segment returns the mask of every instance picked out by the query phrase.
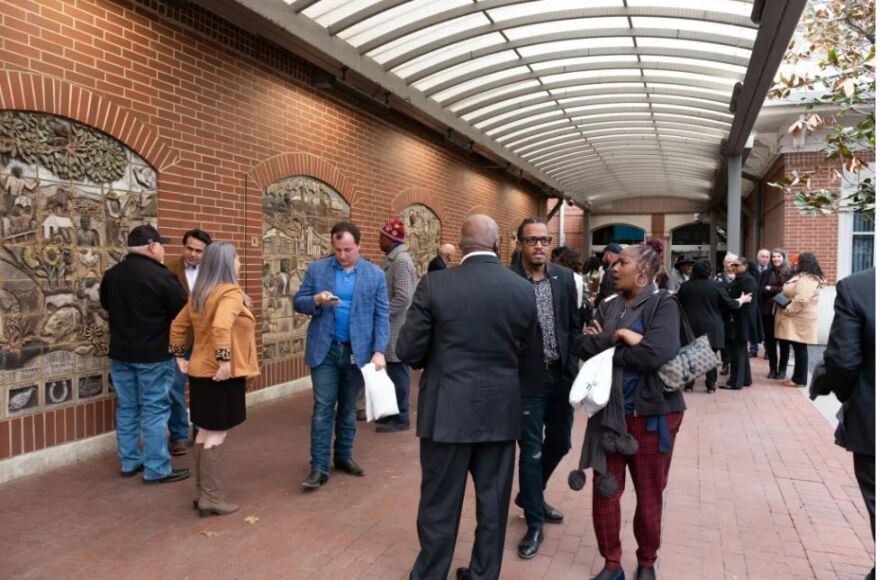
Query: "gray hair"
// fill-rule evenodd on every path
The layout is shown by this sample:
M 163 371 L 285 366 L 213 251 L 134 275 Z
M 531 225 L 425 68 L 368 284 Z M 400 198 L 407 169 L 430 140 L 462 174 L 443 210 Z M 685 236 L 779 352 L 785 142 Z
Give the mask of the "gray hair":
M 741 259 L 738 255 L 728 251 L 724 257 L 723 262 L 733 262 L 738 261 Z
M 191 309 L 197 312 L 202 310 L 208 298 L 218 284 L 224 283 L 239 284 L 235 271 L 234 263 L 237 252 L 231 242 L 215 242 L 207 247 L 201 262 L 197 279 L 191 293 Z M 247 306 L 251 307 L 251 299 L 242 291 L 243 300 Z

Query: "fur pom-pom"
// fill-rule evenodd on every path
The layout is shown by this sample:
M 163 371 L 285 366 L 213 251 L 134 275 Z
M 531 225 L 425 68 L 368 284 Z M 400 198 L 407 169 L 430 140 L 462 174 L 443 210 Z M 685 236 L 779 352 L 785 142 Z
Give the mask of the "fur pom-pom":
M 609 430 L 606 430 L 601 433 L 600 438 L 600 445 L 602 449 L 606 454 L 615 453 L 617 452 L 617 440 L 618 436 L 613 432 Z
M 598 490 L 600 495 L 604 497 L 611 497 L 619 490 L 619 486 L 615 478 L 609 474 L 605 474 L 598 477 Z
M 625 434 L 625 435 L 618 437 L 616 443 L 616 452 L 626 456 L 635 455 L 638 451 L 639 446 L 637 440 L 630 434 Z
M 586 475 L 584 471 L 578 470 L 574 470 L 569 473 L 568 480 L 568 484 L 571 489 L 575 491 L 579 491 L 585 487 L 586 481 Z

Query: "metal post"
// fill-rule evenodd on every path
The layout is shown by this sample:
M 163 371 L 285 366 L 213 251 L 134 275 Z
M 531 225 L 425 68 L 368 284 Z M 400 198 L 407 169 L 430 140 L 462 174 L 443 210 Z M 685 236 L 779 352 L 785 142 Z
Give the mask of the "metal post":
M 590 211 L 584 208 L 583 213 L 583 221 L 582 225 L 583 237 L 583 255 L 585 262 L 591 254 L 591 248 L 592 242 L 590 224 Z
M 727 251 L 739 255 L 743 252 L 741 240 L 742 234 L 741 228 L 742 214 L 742 154 L 728 156 L 727 171 Z
M 566 245 L 566 232 L 565 228 L 566 226 L 565 222 L 566 212 L 566 204 L 562 203 L 560 206 L 559 215 L 559 237 L 558 244 L 560 248 Z
M 717 268 L 718 237 L 717 232 L 717 216 L 716 211 L 709 209 L 709 216 L 710 238 L 710 257 L 709 257 L 712 267 L 713 273 Z
M 759 181 L 755 185 L 755 189 L 753 193 L 754 201 L 753 232 L 752 231 L 753 246 L 755 253 L 761 249 L 763 220 L 763 203 L 762 199 L 763 195 L 763 183 Z

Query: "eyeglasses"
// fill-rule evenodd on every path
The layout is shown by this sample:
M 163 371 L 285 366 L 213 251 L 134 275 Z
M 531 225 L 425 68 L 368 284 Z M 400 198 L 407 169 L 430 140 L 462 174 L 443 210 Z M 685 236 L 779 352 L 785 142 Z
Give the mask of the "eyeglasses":
M 529 236 L 519 238 L 520 241 L 524 241 L 527 245 L 532 246 L 536 246 L 540 242 L 544 246 L 549 246 L 552 241 L 552 237 L 548 236 L 543 237 Z

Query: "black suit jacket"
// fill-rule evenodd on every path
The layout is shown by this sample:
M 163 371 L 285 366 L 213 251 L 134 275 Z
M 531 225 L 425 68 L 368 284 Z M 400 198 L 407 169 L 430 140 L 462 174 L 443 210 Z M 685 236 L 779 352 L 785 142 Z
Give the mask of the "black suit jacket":
M 429 272 L 437 271 L 446 269 L 447 265 L 443 259 L 438 255 L 433 258 L 429 263 L 427 270 Z
M 578 370 L 577 348 L 582 332 L 577 304 L 577 290 L 572 271 L 556 264 L 547 263 L 547 273 L 551 286 L 555 323 L 555 332 L 562 362 L 563 388 L 570 389 Z M 529 383 L 524 385 L 524 395 L 528 396 L 538 392 L 543 383 L 543 345 L 538 359 L 533 358 L 529 359 L 541 367 L 528 371 Z M 527 274 L 521 263 L 515 263 L 510 269 L 528 281 Z M 540 338 L 540 325 L 538 330 Z
M 725 347 L 724 321 L 729 312 L 736 310 L 739 306 L 738 301 L 730 297 L 726 290 L 722 289 L 717 283 L 709 279 L 692 279 L 682 283 L 676 296 L 681 304 L 693 331 L 695 336 L 707 335 L 713 349 L 722 351 Z
M 755 279 L 750 273 L 746 272 L 737 275 L 727 287 L 727 292 L 730 297 L 735 299 L 744 294 L 752 294 L 753 302 L 744 305 L 740 308 L 732 311 L 731 323 L 727 339 L 738 341 L 746 341 L 756 343 L 760 342 L 764 339 L 760 317 L 758 299 L 758 287 Z
M 511 441 L 520 437 L 521 403 L 520 368 L 525 360 L 535 352 L 537 341 L 537 312 L 534 292 L 530 284 L 502 265 L 496 256 L 478 255 L 470 258 L 458 267 L 427 274 L 419 282 L 398 341 L 396 352 L 401 361 L 424 371 L 419 384 L 417 436 L 443 443 L 473 443 Z
M 824 358 L 824 369 L 818 369 L 811 385 L 811 392 L 818 391 L 822 393 L 834 392 L 843 405 L 843 422 L 838 428 L 837 439 L 851 452 L 875 456 L 875 268 L 845 278 L 837 283 L 837 294 L 834 307 L 835 313 Z

